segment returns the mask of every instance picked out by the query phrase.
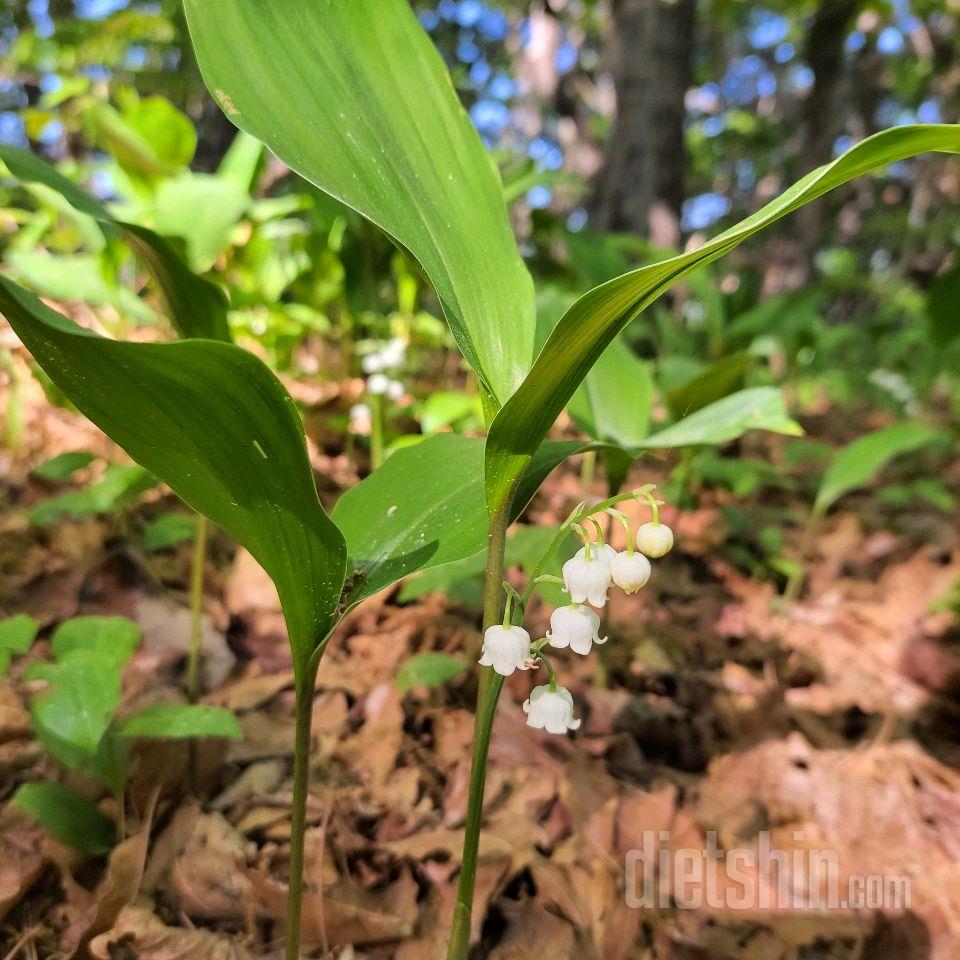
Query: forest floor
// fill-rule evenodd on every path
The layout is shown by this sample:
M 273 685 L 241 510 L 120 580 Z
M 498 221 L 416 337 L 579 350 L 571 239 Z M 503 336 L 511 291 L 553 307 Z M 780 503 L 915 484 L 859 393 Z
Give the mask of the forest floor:
M 481 955 L 496 959 L 948 960 L 960 955 L 960 637 L 952 614 L 936 606 L 960 579 L 957 533 L 933 508 L 887 523 L 868 498 L 849 497 L 828 518 L 808 560 L 808 586 L 797 603 L 784 604 L 772 579 L 751 578 L 725 555 L 728 494 L 714 492 L 692 509 L 670 512 L 679 544 L 639 595 L 614 597 L 606 618 L 610 641 L 590 658 L 563 658 L 562 671 L 585 722 L 570 738 L 550 737 L 525 726 L 521 705 L 536 678 L 521 672 L 506 681 L 493 736 L 475 913 Z M 122 463 L 122 455 L 79 416 L 49 405 L 34 381 L 24 384 L 24 441 L 18 455 L 0 454 L 0 613 L 29 612 L 45 625 L 40 641 L 0 682 L 0 959 L 66 957 L 219 960 L 279 956 L 290 828 L 293 679 L 275 591 L 250 556 L 214 533 L 205 572 L 204 701 L 233 708 L 244 732 L 239 742 L 141 742 L 128 792 L 127 837 L 107 860 L 86 860 L 53 840 L 7 802 L 18 783 L 62 774 L 31 735 L 26 663 L 44 658 L 50 627 L 78 613 L 124 614 L 139 622 L 145 639 L 124 673 L 123 710 L 183 697 L 183 662 L 189 635 L 190 544 L 146 555 L 133 533 L 176 502 L 159 490 L 119 514 L 31 526 L 24 510 L 57 490 L 29 474 L 36 464 L 63 451 L 85 449 Z M 476 671 L 470 669 L 442 687 L 399 692 L 396 672 L 415 652 L 475 652 L 480 638 L 475 613 L 436 593 L 402 604 L 394 587 L 349 615 L 323 659 L 315 701 L 303 948 L 309 955 L 423 960 L 442 955 L 455 891 L 466 803 Z M 640 906 L 625 899 L 625 858 L 630 850 L 704 851 L 714 845 L 703 871 L 721 895 L 680 910 L 674 901 Z M 851 877 L 909 878 L 910 903 L 881 909 L 812 905 L 811 851 L 832 851 L 841 897 Z M 556 523 L 583 495 L 575 465 L 556 471 L 532 505 L 532 520 Z M 780 873 L 791 902 L 759 898 L 737 908 L 728 894 L 748 881 L 768 895 L 777 885 L 776 867 L 759 856 L 764 837 L 802 867 Z M 312 448 L 325 502 L 356 478 L 345 455 Z M 776 459 L 779 437 L 752 438 L 754 457 Z M 662 480 L 664 465 L 638 465 L 633 481 Z M 727 851 L 754 850 L 735 874 Z M 530 616 L 543 629 L 550 611 L 541 604 Z

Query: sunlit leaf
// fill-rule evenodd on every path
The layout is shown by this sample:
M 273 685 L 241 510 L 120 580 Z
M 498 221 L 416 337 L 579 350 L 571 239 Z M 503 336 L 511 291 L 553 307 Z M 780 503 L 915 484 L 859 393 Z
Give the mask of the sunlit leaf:
M 168 308 L 171 320 L 182 337 L 202 337 L 230 341 L 226 297 L 216 285 L 194 275 L 186 266 L 168 241 L 144 227 L 115 220 L 104 205 L 30 152 L 0 143 L 0 158 L 14 177 L 28 183 L 40 183 L 62 195 L 75 209 L 94 218 L 108 236 L 121 234 L 140 259 L 156 281 Z M 75 287 L 73 296 L 78 297 Z
M 185 5 L 190 32 L 206 83 L 231 122 L 260 139 L 293 170 L 375 222 L 419 260 L 432 281 L 459 346 L 487 388 L 502 403 L 522 380 L 532 360 L 534 325 L 532 283 L 514 242 L 497 169 L 457 99 L 440 57 L 407 0 L 354 0 L 334 3 L 306 0 L 266 3 L 255 0 L 191 0 Z
M 229 532 L 254 555 L 278 586 L 298 670 L 331 627 L 344 578 L 345 548 L 343 538 L 320 505 L 304 441 L 303 426 L 292 398 L 259 359 L 232 345 L 206 340 L 137 344 L 106 340 L 79 327 L 6 279 L 0 278 L 0 309 L 40 365 L 78 408 L 143 466 L 167 483 L 186 503 Z

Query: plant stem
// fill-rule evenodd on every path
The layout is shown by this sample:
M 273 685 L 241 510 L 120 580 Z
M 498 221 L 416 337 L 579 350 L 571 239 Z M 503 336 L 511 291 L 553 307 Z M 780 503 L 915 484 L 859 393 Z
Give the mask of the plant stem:
M 503 678 L 488 667 L 481 668 L 475 721 L 474 744 L 470 779 L 462 861 L 447 957 L 451 960 L 467 960 L 470 940 L 472 905 L 477 864 L 488 751 L 494 716 Z M 491 520 L 484 578 L 484 629 L 500 621 L 501 586 L 504 568 L 504 552 L 509 516 L 507 507 L 503 507 Z
M 370 453 L 372 470 L 376 469 L 383 463 L 383 443 L 385 408 L 385 398 L 381 393 L 370 396 L 371 418 L 371 438 Z
M 304 846 L 306 823 L 306 807 L 309 783 L 309 762 L 314 691 L 320 657 L 312 657 L 306 669 L 297 679 L 295 712 L 296 716 L 293 793 L 292 802 L 290 848 L 290 874 L 288 884 L 287 924 L 284 960 L 300 960 L 300 937 L 303 890 Z
M 788 603 L 796 600 L 803 586 L 806 576 L 805 562 L 811 550 L 813 540 L 819 527 L 821 514 L 815 510 L 809 514 L 803 529 L 798 550 L 798 558 L 796 567 L 789 577 L 784 591 L 783 598 Z
M 202 624 L 203 580 L 208 532 L 208 522 L 206 517 L 198 514 L 193 552 L 190 587 L 191 617 L 191 631 L 185 681 L 189 701 L 194 702 L 200 697 L 200 665 L 203 637 Z

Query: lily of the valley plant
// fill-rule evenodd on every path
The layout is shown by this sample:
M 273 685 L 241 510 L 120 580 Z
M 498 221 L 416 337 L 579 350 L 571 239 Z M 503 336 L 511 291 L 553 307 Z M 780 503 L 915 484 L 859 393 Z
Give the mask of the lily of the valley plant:
M 297 407 L 263 362 L 229 342 L 225 300 L 219 289 L 188 272 L 171 247 L 149 230 L 117 222 L 101 204 L 27 154 L 3 148 L 0 154 L 12 175 L 52 187 L 110 234 L 126 238 L 158 284 L 182 340 L 145 344 L 111 341 L 82 329 L 6 279 L 0 280 L 0 308 L 42 368 L 80 410 L 189 504 L 245 546 L 274 579 L 283 605 L 296 673 L 297 721 L 286 958 L 298 958 L 305 812 L 312 697 L 323 652 L 343 615 L 366 597 L 418 570 L 486 551 L 484 629 L 469 806 L 449 957 L 467 957 L 489 736 L 503 674 L 535 661 L 546 666 L 545 649 L 568 646 L 577 654 L 602 641 L 592 606 L 601 606 L 611 583 L 631 591 L 643 585 L 652 559 L 669 549 L 672 535 L 654 518 L 637 532 L 636 550 L 614 555 L 597 541 L 586 543 L 587 507 L 569 521 L 584 530 L 584 549 L 562 567 L 571 603 L 553 614 L 549 636 L 532 641 L 521 625 L 524 596 L 503 598 L 506 531 L 551 468 L 586 444 L 544 441 L 551 426 L 619 332 L 667 288 L 699 265 L 715 260 L 767 225 L 853 178 L 924 151 L 960 152 L 960 127 L 944 125 L 899 127 L 870 137 L 827 166 L 810 173 L 757 213 L 693 251 L 629 272 L 588 292 L 566 311 L 535 358 L 534 287 L 512 236 L 498 173 L 455 95 L 440 59 L 406 0 L 186 0 L 187 23 L 207 85 L 231 122 L 264 142 L 287 166 L 377 224 L 419 261 L 431 282 L 456 340 L 480 383 L 488 425 L 486 440 L 437 435 L 399 452 L 341 499 L 329 517 L 319 503 Z M 751 428 L 792 429 L 776 391 L 762 388 L 739 393 L 631 446 L 627 452 L 726 441 Z M 575 708 L 550 668 L 525 705 L 529 723 L 550 732 L 576 729 Z

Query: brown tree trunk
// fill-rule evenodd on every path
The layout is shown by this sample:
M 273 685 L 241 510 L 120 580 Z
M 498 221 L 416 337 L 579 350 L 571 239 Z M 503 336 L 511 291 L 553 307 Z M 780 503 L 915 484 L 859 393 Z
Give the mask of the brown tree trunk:
M 814 72 L 814 83 L 804 103 L 801 118 L 802 139 L 799 155 L 803 174 L 831 160 L 835 140 L 842 130 L 843 110 L 841 91 L 844 79 L 844 46 L 847 35 L 864 0 L 821 0 L 805 40 L 803 58 Z M 809 274 L 810 262 L 818 244 L 823 214 L 823 204 L 815 203 L 807 206 L 798 214 L 798 233 L 805 274 Z
M 616 118 L 603 165 L 596 181 L 592 210 L 594 227 L 604 230 L 625 231 L 646 236 L 650 231 L 651 216 L 659 206 L 669 211 L 676 222 L 684 197 L 684 98 L 691 81 L 697 0 L 611 0 L 611 28 L 609 40 L 617 103 Z

